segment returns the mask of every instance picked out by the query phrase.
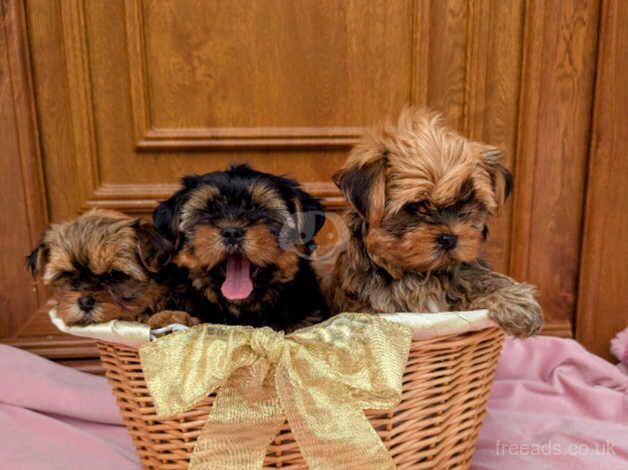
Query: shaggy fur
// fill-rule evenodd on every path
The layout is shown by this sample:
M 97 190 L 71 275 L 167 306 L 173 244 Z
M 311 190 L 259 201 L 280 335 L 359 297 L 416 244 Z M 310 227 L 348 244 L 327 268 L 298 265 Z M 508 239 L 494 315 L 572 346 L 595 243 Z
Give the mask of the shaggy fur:
M 204 313 L 209 308 L 204 300 L 185 284 L 187 273 L 170 263 L 172 248 L 169 242 L 160 237 L 155 228 L 150 224 L 114 211 L 94 209 L 69 222 L 51 225 L 45 230 L 40 243 L 27 259 L 33 275 L 42 279 L 44 284 L 52 288 L 57 305 L 57 312 L 67 325 L 82 325 L 105 322 L 115 319 L 143 321 L 155 328 L 175 322 L 191 325 L 198 323 L 198 319 L 185 312 Z M 160 312 L 167 309 L 184 311 L 180 312 Z
M 176 263 L 189 269 L 193 286 L 218 308 L 224 323 L 272 327 L 279 330 L 290 330 L 302 325 L 305 319 L 320 320 L 326 317 L 327 309 L 309 261 L 309 256 L 313 248 L 312 239 L 324 223 L 323 209 L 320 202 L 302 190 L 294 180 L 256 171 L 245 165 L 237 165 L 226 171 L 182 178 L 183 188 L 158 207 L 154 213 L 154 221 L 161 234 L 177 247 Z M 229 263 L 236 263 L 244 267 L 237 277 L 249 279 L 253 289 L 239 299 L 226 294 L 225 286 L 228 282 Z
M 351 236 L 346 250 L 339 255 L 332 276 L 323 281 L 332 311 L 367 311 L 376 312 L 465 310 L 487 308 L 491 316 L 507 331 L 518 336 L 526 336 L 536 333 L 542 325 L 542 314 L 531 286 L 518 283 L 506 276 L 493 272 L 479 257 L 480 248 L 488 233 L 488 218 L 496 214 L 508 196 L 512 185 L 511 174 L 500 164 L 501 152 L 494 147 L 469 140 L 444 126 L 436 113 L 408 108 L 404 110 L 396 124 L 386 124 L 372 131 L 352 151 L 344 167 L 333 177 L 351 206 L 346 216 Z

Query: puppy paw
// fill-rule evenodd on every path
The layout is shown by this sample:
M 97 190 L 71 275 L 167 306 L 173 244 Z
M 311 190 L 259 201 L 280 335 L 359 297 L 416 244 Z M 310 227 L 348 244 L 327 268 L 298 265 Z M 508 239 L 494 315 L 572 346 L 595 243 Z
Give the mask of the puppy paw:
M 485 308 L 489 310 L 489 317 L 499 324 L 507 333 L 517 337 L 525 338 L 538 333 L 543 325 L 543 315 L 540 306 L 534 296 L 534 289 L 527 285 L 523 284 L 516 284 L 507 288 L 500 289 L 490 294 L 483 298 L 477 298 L 471 305 L 471 309 L 481 308 Z
M 197 318 L 192 316 L 186 312 L 171 310 L 166 310 L 157 313 L 150 316 L 146 322 L 151 328 L 161 328 L 175 323 L 190 326 L 198 325 L 201 321 Z
M 507 333 L 516 337 L 525 338 L 537 334 L 543 325 L 543 317 L 539 307 L 530 305 L 526 306 L 518 305 L 506 306 L 499 308 L 489 308 L 489 317 L 498 323 Z

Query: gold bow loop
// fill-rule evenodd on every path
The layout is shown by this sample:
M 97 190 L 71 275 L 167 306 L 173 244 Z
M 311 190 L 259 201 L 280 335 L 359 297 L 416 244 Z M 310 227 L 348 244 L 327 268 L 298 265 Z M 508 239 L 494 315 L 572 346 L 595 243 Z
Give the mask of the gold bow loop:
M 276 364 L 286 346 L 285 337 L 285 333 L 275 331 L 269 328 L 262 328 L 258 329 L 252 329 L 250 345 L 253 351 L 260 356 L 266 357 L 271 363 Z
M 186 411 L 213 392 L 217 392 L 207 423 L 197 441 L 189 468 L 237 470 L 262 468 L 267 449 L 286 419 L 310 470 L 343 469 L 391 469 L 395 466 L 389 453 L 364 413 L 365 409 L 389 409 L 400 403 L 402 380 L 411 342 L 412 329 L 369 314 L 341 314 L 317 325 L 302 329 L 288 335 L 265 328 L 204 324 L 162 338 L 139 348 L 145 377 L 159 416 L 164 417 Z

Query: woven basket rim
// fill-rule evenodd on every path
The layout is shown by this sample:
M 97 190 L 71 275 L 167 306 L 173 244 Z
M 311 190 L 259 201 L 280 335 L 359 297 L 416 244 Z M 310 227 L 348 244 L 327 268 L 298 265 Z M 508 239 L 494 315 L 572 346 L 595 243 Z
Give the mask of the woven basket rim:
M 385 320 L 411 327 L 414 331 L 413 336 L 422 339 L 427 339 L 445 334 L 458 334 L 470 331 L 475 331 L 498 326 L 489 316 L 487 309 L 477 310 L 426 313 L 412 312 L 400 312 L 389 314 L 373 314 Z M 53 307 L 48 312 L 52 322 L 60 331 L 74 336 L 88 338 L 113 344 L 130 345 L 140 345 L 158 338 L 153 332 L 169 328 L 173 328 L 167 334 L 194 327 L 172 324 L 164 328 L 152 329 L 147 325 L 140 322 L 119 320 L 113 320 L 109 322 L 85 326 L 66 326 Z M 335 316 L 355 314 L 366 315 L 372 314 L 357 312 L 342 312 L 327 319 L 320 323 L 332 321 Z M 241 327 L 246 325 L 229 325 L 235 327 Z M 212 323 L 203 323 L 195 327 L 204 325 Z M 120 340 L 113 342 L 112 337 Z
M 426 339 L 413 337 L 412 344 L 420 342 L 426 344 L 430 344 L 442 342 L 450 339 L 454 337 L 460 336 L 460 347 L 463 347 L 465 338 L 472 335 L 492 330 L 500 331 L 505 335 L 502 328 L 497 325 L 493 325 L 478 329 L 461 332 L 457 333 L 457 332 L 434 336 Z M 111 341 L 100 340 L 96 340 L 96 344 L 111 345 L 117 347 L 115 348 L 139 351 L 141 346 L 137 347 Z

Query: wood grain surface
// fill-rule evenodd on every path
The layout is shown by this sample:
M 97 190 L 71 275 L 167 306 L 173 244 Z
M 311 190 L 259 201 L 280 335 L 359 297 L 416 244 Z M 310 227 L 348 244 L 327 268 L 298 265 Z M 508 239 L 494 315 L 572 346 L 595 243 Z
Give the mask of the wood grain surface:
M 626 293 L 628 282 L 628 179 L 628 88 L 625 81 L 628 76 L 628 3 L 620 0 L 605 0 L 602 4 L 600 49 L 598 56 L 598 66 L 588 178 L 588 187 L 582 249 L 576 330 L 576 338 L 586 347 L 597 354 L 610 359 L 609 341 L 618 332 L 628 326 L 628 297 Z
M 404 104 L 428 105 L 442 112 L 450 124 L 471 137 L 500 146 L 515 176 L 515 196 L 492 226 L 485 254 L 497 270 L 537 285 L 546 315 L 546 335 L 575 336 L 599 354 L 608 350 L 608 338 L 626 321 L 621 309 L 625 302 L 614 290 L 628 275 L 625 263 L 613 263 L 626 247 L 626 110 L 620 72 L 626 68 L 625 39 L 627 7 L 617 0 L 587 0 L 252 0 L 245 2 L 178 0 L 3 0 L 0 45 L 0 136 L 7 158 L 0 159 L 0 190 L 6 203 L 0 235 L 4 256 L 0 258 L 1 303 L 0 334 L 3 340 L 60 360 L 82 361 L 94 352 L 55 332 L 45 313 L 45 292 L 32 289 L 23 261 L 44 224 L 69 218 L 90 207 L 106 207 L 148 218 L 155 204 L 176 189 L 181 175 L 222 169 L 232 161 L 248 162 L 263 170 L 296 177 L 333 212 L 343 211 L 344 201 L 330 178 L 346 158 L 347 150 L 367 126 L 398 112 Z

